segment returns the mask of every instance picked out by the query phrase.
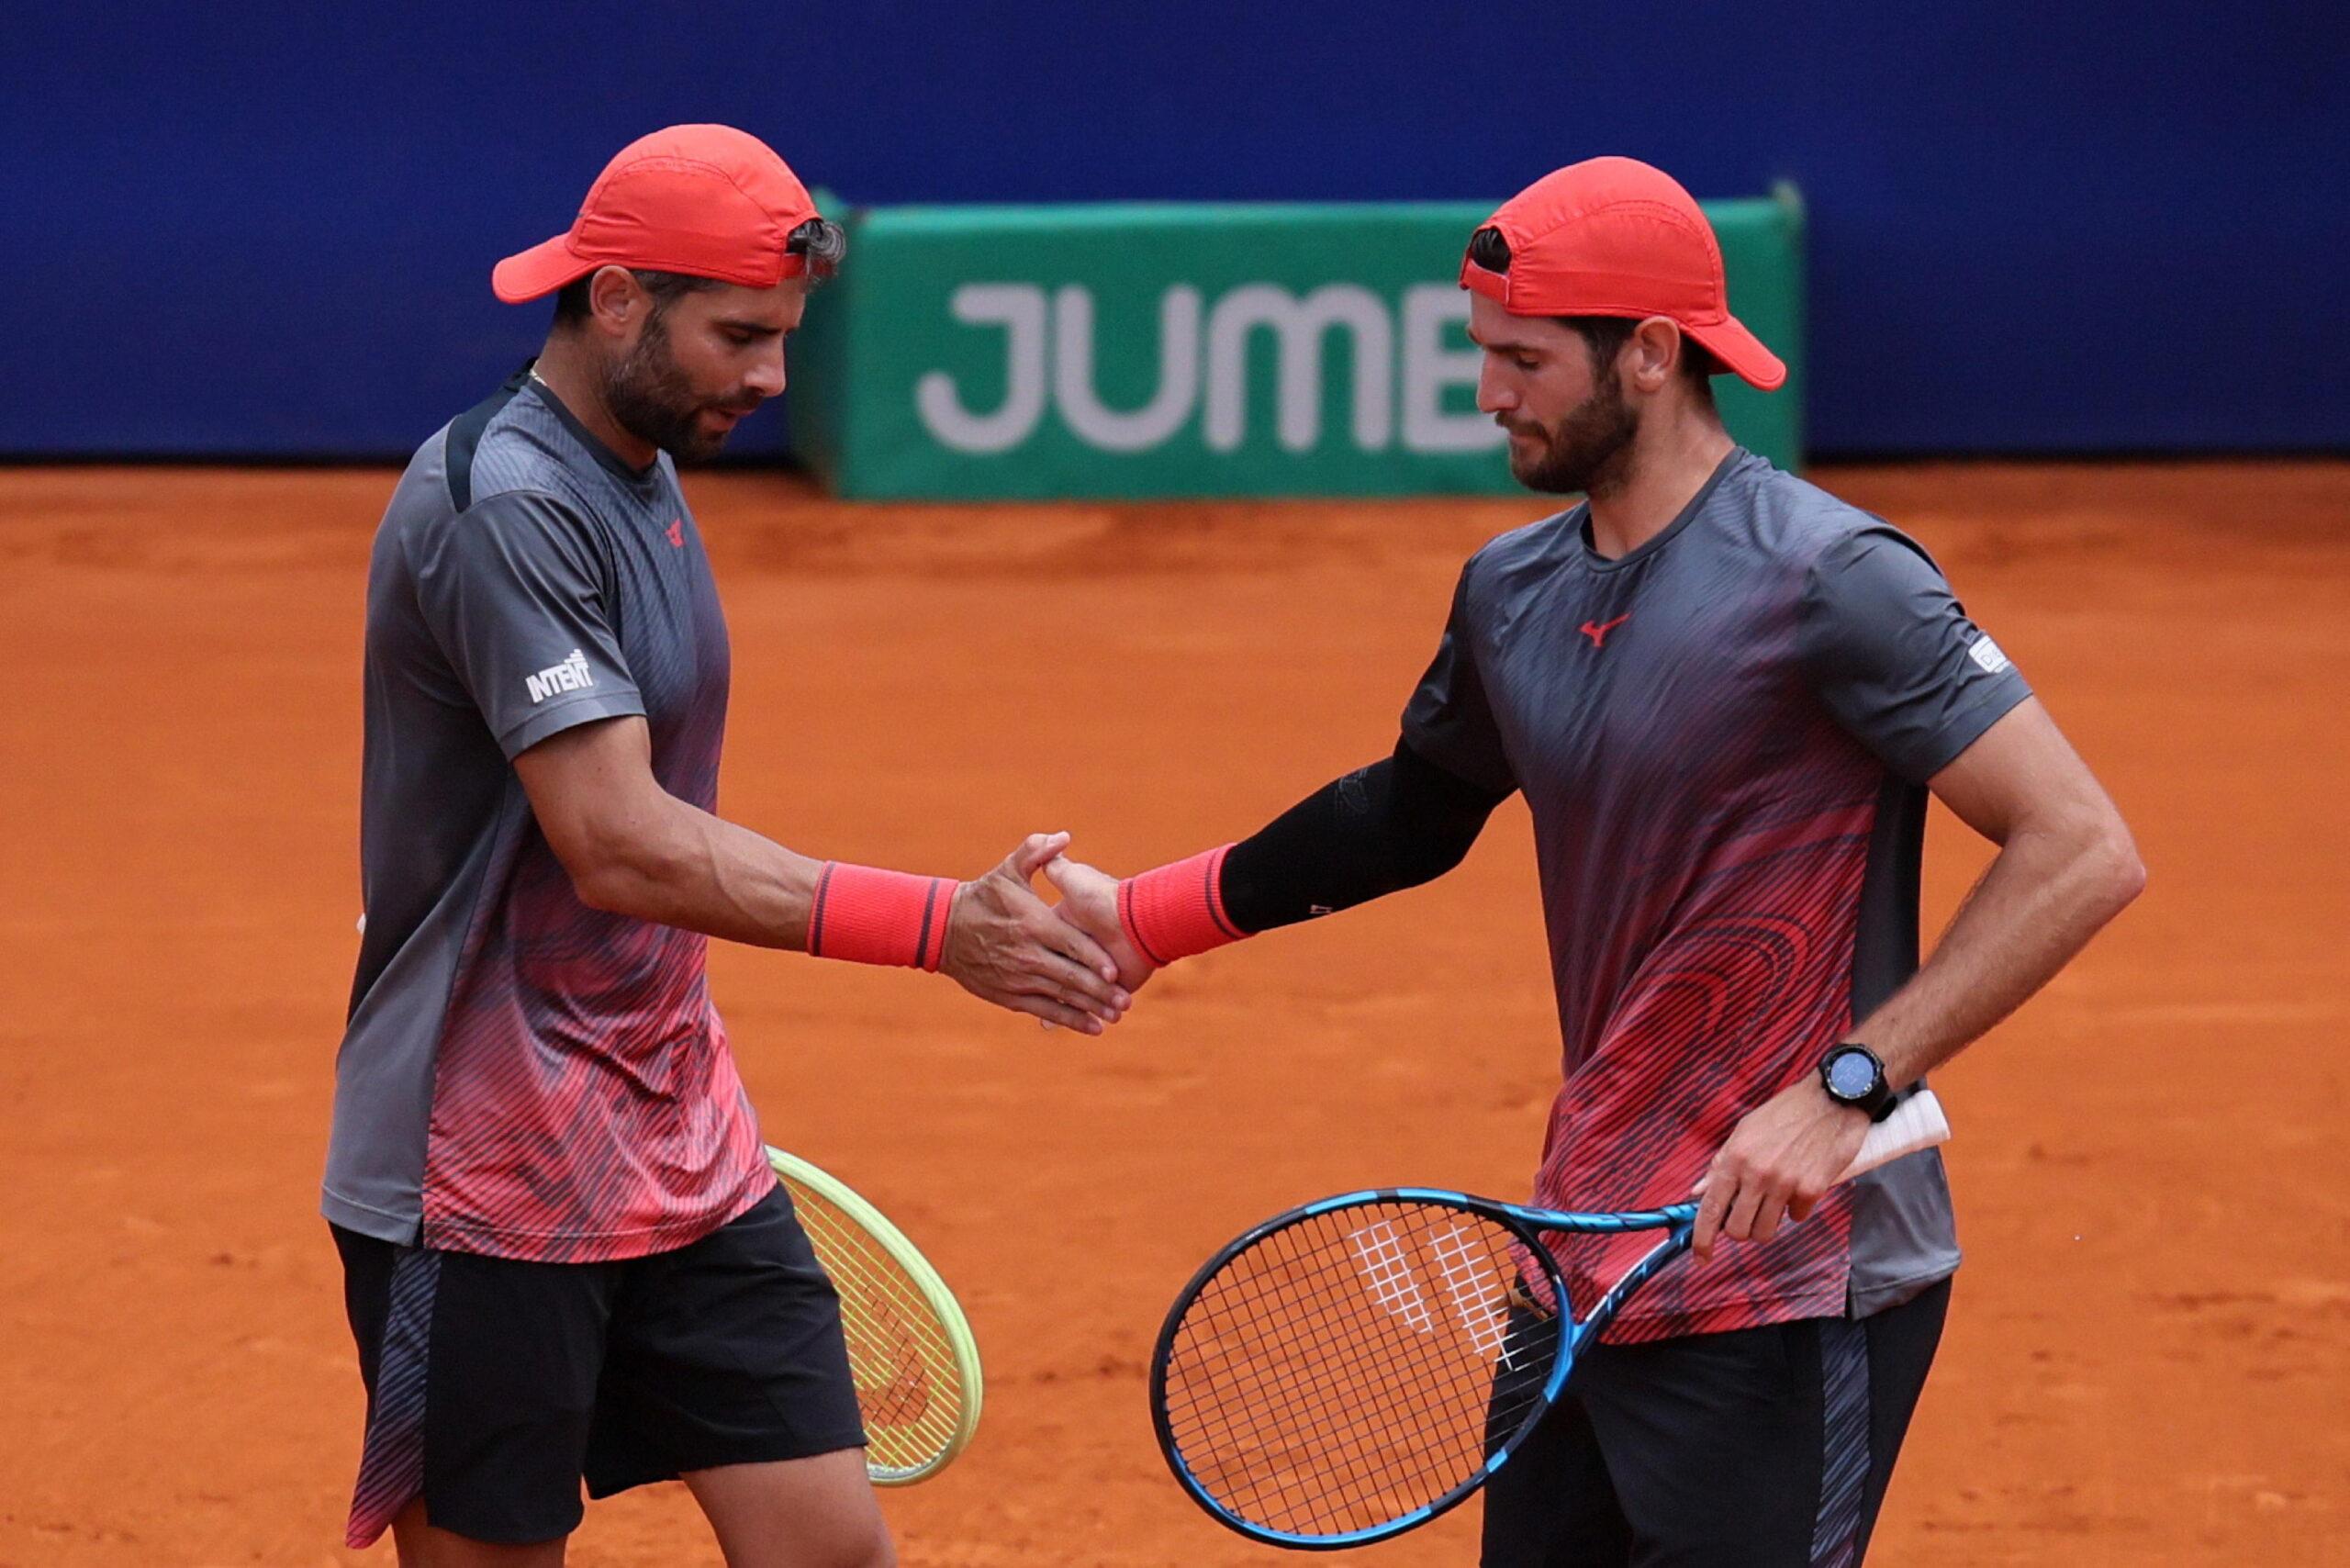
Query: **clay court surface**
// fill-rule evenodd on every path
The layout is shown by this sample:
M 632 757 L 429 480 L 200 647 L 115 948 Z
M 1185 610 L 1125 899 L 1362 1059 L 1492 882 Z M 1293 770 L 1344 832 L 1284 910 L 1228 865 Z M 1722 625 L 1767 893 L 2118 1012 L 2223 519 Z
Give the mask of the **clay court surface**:
M 2121 801 L 2153 872 L 2149 894 L 2071 970 L 1942 1080 L 1968 1266 L 1872 1562 L 1898 1565 L 2350 1562 L 2350 465 L 2193 465 L 2154 468 L 1937 466 L 1826 471 L 1818 478 L 1921 535 Z M 338 1548 L 363 1405 L 316 1187 L 354 935 L 362 580 L 389 471 L 0 471 L 0 1565 L 9 1568 L 389 1562 Z M 958 1287 L 988 1355 L 987 1417 L 974 1448 L 940 1480 L 885 1500 L 909 1565 L 1187 1567 L 1275 1562 L 1191 1509 L 1151 1445 L 1144 1367 L 1160 1313 L 1195 1263 L 1242 1225 L 1296 1201 L 1362 1184 L 1413 1181 L 1522 1196 L 1557 1072 L 1526 815 L 1513 801 L 1452 877 L 1368 909 L 1195 959 L 1153 985 L 1130 1022 L 1093 1043 L 985 1010 L 944 980 L 714 948 L 714 986 L 769 1137 L 835 1170 L 897 1216 Z M 1533 503 L 856 510 L 766 475 L 690 482 L 727 600 L 736 671 L 722 808 L 789 845 L 841 857 L 973 875 L 1032 829 L 1071 829 L 1084 857 L 1128 870 L 1242 834 L 1330 776 L 1384 753 L 1467 553 L 1540 510 Z M 717 1563 L 687 1497 L 667 1486 L 592 1507 L 571 1560 L 590 1568 Z M 1939 815 L 1928 856 L 1928 924 L 1938 928 L 1987 851 Z M 1399 1568 L 1473 1561 L 1475 1507 L 1365 1558 Z

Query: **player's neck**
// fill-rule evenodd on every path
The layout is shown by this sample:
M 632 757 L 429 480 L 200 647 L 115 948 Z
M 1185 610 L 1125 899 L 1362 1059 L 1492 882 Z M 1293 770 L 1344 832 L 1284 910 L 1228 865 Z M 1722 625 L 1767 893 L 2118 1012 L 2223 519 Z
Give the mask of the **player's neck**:
M 1644 419 L 1617 484 L 1598 486 L 1590 497 L 1589 521 L 1593 546 L 1600 555 L 1615 560 L 1642 545 L 1670 525 L 1703 487 L 1734 445 L 1718 418 L 1693 409 L 1656 409 Z
M 537 378 L 561 401 L 566 410 L 626 465 L 642 471 L 657 459 L 657 448 L 622 425 L 610 410 L 603 396 L 603 379 L 588 346 L 573 335 L 558 331 L 550 335 L 532 368 Z

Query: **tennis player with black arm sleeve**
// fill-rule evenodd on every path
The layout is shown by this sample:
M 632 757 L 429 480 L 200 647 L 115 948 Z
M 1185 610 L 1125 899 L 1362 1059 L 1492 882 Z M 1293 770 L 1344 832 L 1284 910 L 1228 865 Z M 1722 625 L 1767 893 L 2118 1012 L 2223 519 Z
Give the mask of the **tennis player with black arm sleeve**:
M 1699 207 L 1663 173 L 1612 157 L 1558 170 L 1506 204 L 1471 239 L 1461 274 L 1483 359 L 1478 402 L 1507 430 L 1513 474 L 1529 488 L 1589 499 L 1486 545 L 1463 570 L 1437 655 L 1407 705 L 1394 754 L 1321 790 L 1248 839 L 1120 882 L 1065 857 L 1047 867 L 1064 912 L 1116 953 L 1131 985 L 1183 956 L 1432 879 L 1461 860 L 1496 803 L 1522 790 L 1533 816 L 1564 1052 L 1533 1201 L 1563 1210 L 1635 1211 L 1703 1194 L 1694 1258 L 1651 1281 L 1579 1367 L 1560 1405 L 1487 1488 L 1483 1561 L 1492 1568 L 1648 1563 L 1851 1564 L 1859 1562 L 1939 1337 L 1958 1253 L 1941 1159 L 1928 1150 L 1834 1188 L 1872 1118 L 2040 987 L 2138 891 L 2143 874 L 2122 821 L 2003 653 L 1964 613 L 1926 553 L 1894 529 L 1735 446 L 1716 415 L 1707 377 L 1724 370 L 1768 391 L 1785 368 L 1728 310 L 1719 252 Z M 1928 963 L 1918 966 L 1919 863 L 1928 790 L 2000 848 Z M 1591 1237 L 1555 1242 L 1571 1290 L 1587 1304 L 1625 1270 L 1644 1238 Z
M 1093 1033 L 1127 1004 L 1107 953 L 1053 916 L 1027 880 L 1067 836 L 1036 835 L 972 882 L 815 861 L 714 815 L 731 658 L 714 580 L 674 464 L 715 454 L 741 415 L 783 387 L 785 339 L 844 245 L 782 160 L 755 138 L 722 126 L 677 126 L 632 143 L 596 181 L 571 230 L 498 264 L 492 286 L 509 303 L 558 296 L 543 354 L 423 444 L 399 482 L 376 537 L 368 584 L 362 829 L 364 932 L 341 1053 L 323 1205 L 337 1244 L 370 1405 L 347 1540 L 364 1547 L 392 1528 L 403 1568 L 557 1564 L 590 1494 L 682 1477 L 711 1522 L 731 1568 L 888 1568 L 893 1551 L 870 1491 L 837 1300 L 771 1170 L 704 978 L 709 936 L 946 973 L 983 999 Z

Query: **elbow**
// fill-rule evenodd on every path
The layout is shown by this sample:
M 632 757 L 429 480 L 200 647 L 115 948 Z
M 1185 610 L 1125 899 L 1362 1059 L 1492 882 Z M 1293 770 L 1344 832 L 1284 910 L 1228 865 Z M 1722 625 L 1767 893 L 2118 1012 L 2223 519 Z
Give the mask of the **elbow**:
M 643 918 L 654 917 L 651 894 L 666 882 L 664 858 L 654 847 L 626 836 L 590 834 L 579 842 L 558 848 L 558 855 L 579 902 L 600 913 Z
M 2084 858 L 2095 879 L 2094 884 L 2107 921 L 2116 916 L 2139 897 L 2146 886 L 2147 871 L 2132 834 L 2117 814 L 2109 814 Z
M 1433 837 L 1416 848 L 1417 852 L 1400 857 L 1394 868 L 1397 889 L 1416 887 L 1436 879 L 1457 868 L 1465 859 L 1474 841 L 1474 834 L 1447 837 Z
M 2117 914 L 2143 893 L 2147 882 L 2147 870 L 2133 844 L 2126 842 L 2121 846 L 2120 857 L 2113 868 L 2109 890 L 2115 901 L 2115 911 Z
M 600 913 L 621 914 L 633 914 L 632 890 L 638 885 L 634 878 L 616 865 L 599 863 L 583 867 L 567 866 L 575 895 L 583 905 Z

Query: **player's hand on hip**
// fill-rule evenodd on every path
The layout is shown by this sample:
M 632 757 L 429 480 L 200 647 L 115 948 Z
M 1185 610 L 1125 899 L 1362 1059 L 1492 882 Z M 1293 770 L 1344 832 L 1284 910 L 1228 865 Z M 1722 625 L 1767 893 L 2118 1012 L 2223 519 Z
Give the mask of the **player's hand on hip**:
M 1138 990 L 1155 971 L 1156 966 L 1139 953 L 1126 935 L 1118 913 L 1118 879 L 1091 866 L 1060 855 L 1045 864 L 1044 874 L 1062 897 L 1056 910 L 1059 917 L 1086 934 L 1115 960 L 1121 983 L 1129 991 Z
M 1058 916 L 1032 890 L 1029 879 L 1067 846 L 1068 834 L 1032 834 L 999 866 L 958 889 L 940 969 L 983 1000 L 1081 1032 L 1097 1034 L 1122 1015 L 1132 998 L 1117 980 L 1118 965 L 1095 941 Z
M 1701 1202 L 1693 1232 L 1693 1249 L 1700 1259 L 1710 1259 L 1718 1238 L 1767 1243 L 1784 1221 L 1804 1221 L 1856 1158 L 1870 1125 L 1863 1112 L 1832 1102 L 1818 1081 L 1808 1075 L 1742 1117 L 1692 1192 Z

